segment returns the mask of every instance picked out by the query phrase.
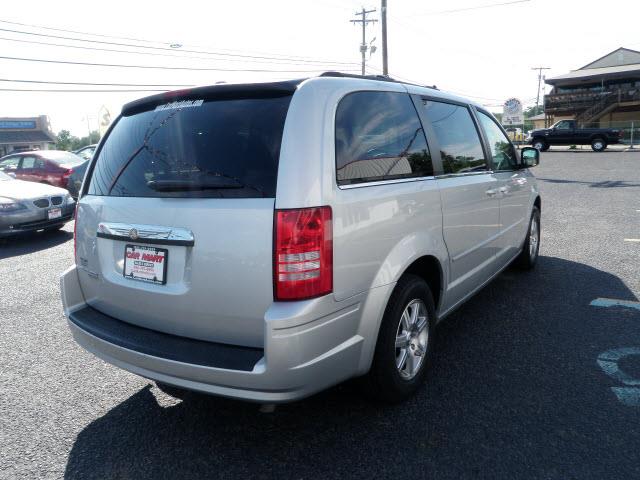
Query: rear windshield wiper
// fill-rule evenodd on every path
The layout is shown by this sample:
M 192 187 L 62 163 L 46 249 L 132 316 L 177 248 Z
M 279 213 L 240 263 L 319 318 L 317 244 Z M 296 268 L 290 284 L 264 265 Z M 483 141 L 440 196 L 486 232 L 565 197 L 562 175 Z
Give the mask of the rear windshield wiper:
M 223 189 L 233 189 L 244 188 L 241 183 L 226 178 L 218 177 L 210 177 L 210 178 L 194 180 L 190 179 L 178 179 L 156 180 L 148 181 L 147 185 L 150 189 L 161 192 L 197 191 Z

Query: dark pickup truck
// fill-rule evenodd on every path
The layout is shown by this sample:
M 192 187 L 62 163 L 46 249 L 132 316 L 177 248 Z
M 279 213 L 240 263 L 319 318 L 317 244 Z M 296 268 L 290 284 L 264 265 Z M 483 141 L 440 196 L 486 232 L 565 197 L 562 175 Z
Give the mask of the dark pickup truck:
M 622 130 L 598 128 L 577 128 L 574 120 L 561 120 L 549 128 L 545 129 L 535 130 L 530 133 L 530 138 L 529 143 L 535 148 L 541 151 L 547 151 L 550 146 L 559 145 L 590 145 L 595 152 L 604 151 L 608 145 L 619 143 L 622 134 Z

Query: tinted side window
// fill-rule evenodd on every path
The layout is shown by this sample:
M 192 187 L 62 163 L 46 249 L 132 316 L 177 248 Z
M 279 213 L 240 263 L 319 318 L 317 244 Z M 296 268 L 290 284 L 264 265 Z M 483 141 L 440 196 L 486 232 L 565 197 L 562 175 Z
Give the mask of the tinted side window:
M 512 144 L 492 118 L 482 112 L 478 112 L 480 123 L 485 132 L 489 146 L 491 150 L 494 170 L 514 170 L 517 166 L 516 152 Z
M 411 98 L 407 94 L 391 92 L 356 92 L 346 96 L 339 104 L 336 115 L 336 168 L 338 184 L 350 184 L 374 181 L 427 176 L 433 175 L 432 161 L 421 124 Z
M 426 116 L 432 125 L 440 146 L 444 172 L 445 174 L 464 173 L 486 170 L 486 164 L 483 151 L 478 133 L 468 108 L 448 103 L 423 100 Z

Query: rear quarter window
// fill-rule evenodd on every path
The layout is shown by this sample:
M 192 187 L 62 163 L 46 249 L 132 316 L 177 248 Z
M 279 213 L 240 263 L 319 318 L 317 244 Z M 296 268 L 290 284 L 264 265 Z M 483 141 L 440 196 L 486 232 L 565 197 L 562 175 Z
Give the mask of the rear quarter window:
M 412 101 L 407 93 L 363 91 L 349 94 L 343 98 L 337 108 L 335 127 L 336 169 L 337 181 L 339 185 L 344 185 L 375 181 L 430 176 L 434 174 L 431 157 L 422 126 Z
M 87 194 L 104 196 L 242 198 L 275 197 L 279 156 L 285 119 L 291 96 L 272 98 L 253 98 L 198 101 L 185 108 L 160 107 L 119 118 L 99 152 L 92 172 Z

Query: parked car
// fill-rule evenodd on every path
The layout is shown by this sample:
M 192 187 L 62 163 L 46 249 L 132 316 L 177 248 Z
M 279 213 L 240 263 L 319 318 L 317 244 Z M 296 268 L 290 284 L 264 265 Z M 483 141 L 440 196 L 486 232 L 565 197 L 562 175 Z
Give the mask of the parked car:
M 73 172 L 68 176 L 67 189 L 74 199 L 78 198 L 79 193 L 86 170 L 90 160 L 87 160 L 82 163 L 78 165 L 73 167 Z
M 561 120 L 549 128 L 531 131 L 529 142 L 532 146 L 540 151 L 544 151 L 548 150 L 550 146 L 561 145 L 591 145 L 592 149 L 597 152 L 604 151 L 608 145 L 619 143 L 623 133 L 622 130 L 602 128 L 578 128 L 575 121 L 571 120 Z
M 179 392 L 185 389 L 265 403 L 285 402 L 305 397 L 351 377 L 365 376 L 368 390 L 391 402 L 406 398 L 423 383 L 433 350 L 434 327 L 511 263 L 532 269 L 539 255 L 541 199 L 530 168 L 538 163 L 539 151 L 525 146 L 520 157 L 496 119 L 484 107 L 441 91 L 377 77 L 372 78 L 331 73 L 302 81 L 204 87 L 145 98 L 126 105 L 89 167 L 78 202 L 75 264 L 61 276 L 63 309 L 76 342 L 100 358 Z
M 75 154 L 86 160 L 90 160 L 92 158 L 97 147 L 97 144 L 93 144 L 86 146 L 72 152 Z
M 20 180 L 43 183 L 63 188 L 67 188 L 69 176 L 73 173 L 74 169 L 86 161 L 71 152 L 52 150 L 40 150 L 38 151 L 33 151 L 13 153 L 4 157 L 0 158 L 0 171 L 13 174 Z
M 43 230 L 56 230 L 62 227 L 67 222 L 72 219 L 75 203 L 66 190 L 53 186 L 18 180 L 7 174 L 0 172 L 0 237 L 5 237 L 21 233 Z

